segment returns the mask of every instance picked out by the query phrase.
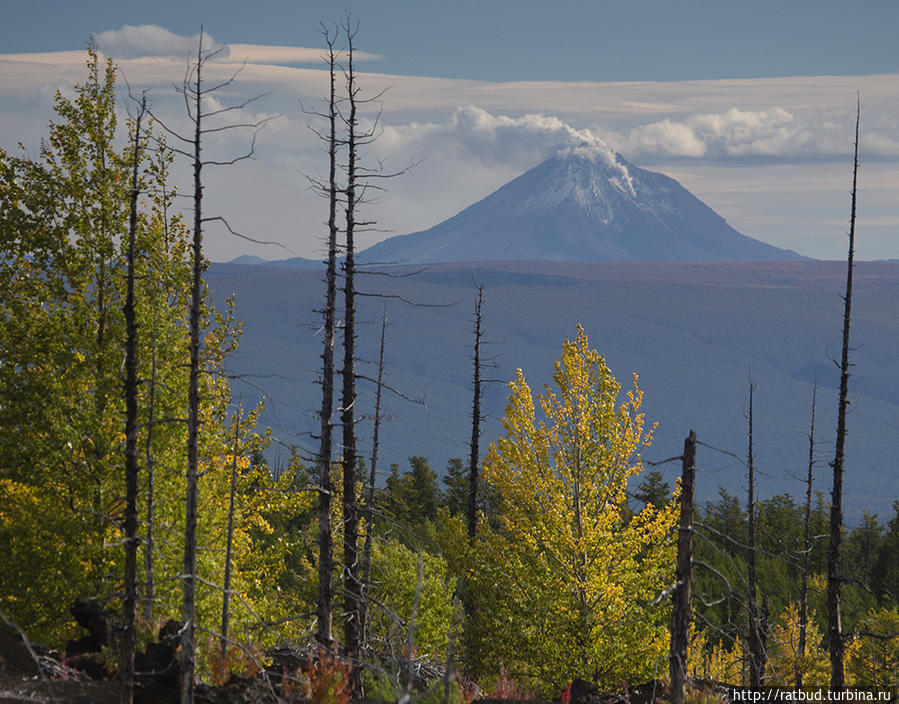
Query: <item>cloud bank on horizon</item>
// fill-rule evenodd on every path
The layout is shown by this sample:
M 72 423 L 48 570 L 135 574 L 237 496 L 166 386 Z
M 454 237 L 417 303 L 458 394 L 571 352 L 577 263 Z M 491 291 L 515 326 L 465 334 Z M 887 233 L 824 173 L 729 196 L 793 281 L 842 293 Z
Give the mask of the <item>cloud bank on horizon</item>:
M 797 115 L 777 105 L 767 110 L 743 110 L 733 107 L 721 113 L 698 113 L 680 121 L 665 119 L 636 127 L 623 136 L 617 137 L 621 150 L 636 156 L 640 155 L 722 159 L 745 157 L 789 158 L 798 157 L 818 157 L 845 158 L 847 115 Z M 898 96 L 892 99 L 884 99 L 865 106 L 865 130 L 860 139 L 863 153 L 868 156 L 899 157 L 899 123 L 884 117 L 896 114 L 899 104 Z
M 106 30 L 94 36 L 97 45 L 105 54 L 121 59 L 160 57 L 184 59 L 195 56 L 200 34 L 187 36 L 175 34 L 160 25 L 126 25 L 116 30 Z M 321 64 L 323 51 L 314 48 L 273 46 L 250 44 L 221 44 L 210 34 L 204 32 L 204 45 L 219 51 L 219 60 L 245 61 L 252 63 L 281 65 L 304 64 Z M 356 59 L 361 61 L 376 60 L 378 55 L 365 52 L 356 52 Z
M 195 54 L 200 35 L 184 36 L 176 34 L 162 27 L 154 25 L 125 25 L 119 29 L 102 31 L 94 37 L 99 49 L 108 55 L 123 59 L 130 59 L 144 57 L 167 57 L 186 58 Z M 214 47 L 217 43 L 211 35 L 207 34 L 203 37 L 206 44 Z
M 899 155 L 899 73 L 882 76 L 754 79 L 656 83 L 500 83 L 368 73 L 359 76 L 371 95 L 389 86 L 374 156 L 401 165 L 420 160 L 413 178 L 397 178 L 377 209 L 378 222 L 398 234 L 430 227 L 564 148 L 588 146 L 613 164 L 616 150 L 630 160 L 673 175 L 746 234 L 814 257 L 841 257 L 846 208 L 836 208 L 834 194 L 845 200 L 845 168 L 855 116 L 855 90 L 861 91 L 863 180 L 873 238 L 868 257 L 899 257 L 899 248 L 892 244 L 899 221 L 896 167 Z M 239 99 L 271 91 L 258 105 L 259 115 L 283 115 L 260 135 L 257 163 L 216 178 L 222 209 L 242 198 L 247 224 L 265 223 L 266 239 L 288 240 L 297 254 L 316 256 L 319 219 L 298 216 L 322 205 L 304 190 L 301 174 L 321 170 L 321 151 L 296 100 L 315 105 L 327 87 L 319 48 L 230 44 L 210 62 L 209 80 L 227 76 L 244 63 L 238 82 L 228 88 Z M 84 79 L 84 52 L 63 51 L 38 54 L 0 55 L 0 146 L 10 151 L 19 140 L 31 148 L 51 116 L 52 94 Z M 156 25 L 125 26 L 95 35 L 99 49 L 115 59 L 134 89 L 152 84 L 156 112 L 177 122 L 181 106 L 169 87 L 182 78 L 186 59 L 196 52 L 198 36 L 182 36 Z M 739 196 L 737 186 L 751 176 L 784 201 L 779 225 L 770 212 L 775 199 L 759 192 L 757 184 Z M 214 259 L 228 259 L 247 250 L 243 243 L 209 244 Z M 815 189 L 795 178 L 803 169 L 814 169 Z M 833 179 L 820 179 L 821 162 L 834 163 Z M 827 243 L 819 231 L 831 218 L 836 231 Z M 230 145 L 223 136 L 215 147 L 240 149 L 239 137 Z M 307 231 L 297 232 L 297 221 L 311 221 Z M 376 61 L 377 55 L 359 53 L 360 60 Z M 758 215 L 762 197 L 769 213 Z M 821 204 L 811 224 L 808 211 Z M 275 203 L 290 204 L 279 215 Z M 864 160 L 875 161 L 866 173 Z M 274 258 L 278 253 L 253 251 Z

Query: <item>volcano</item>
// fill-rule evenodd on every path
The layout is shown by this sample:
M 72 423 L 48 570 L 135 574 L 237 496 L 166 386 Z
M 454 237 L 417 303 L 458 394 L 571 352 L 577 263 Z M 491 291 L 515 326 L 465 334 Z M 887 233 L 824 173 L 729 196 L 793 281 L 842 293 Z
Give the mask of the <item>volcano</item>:
M 359 262 L 409 264 L 514 260 L 575 261 L 677 261 L 792 260 L 805 258 L 790 250 L 781 249 L 743 235 L 671 177 L 634 166 L 601 144 L 566 148 L 454 216 L 425 231 L 392 237 L 360 253 Z

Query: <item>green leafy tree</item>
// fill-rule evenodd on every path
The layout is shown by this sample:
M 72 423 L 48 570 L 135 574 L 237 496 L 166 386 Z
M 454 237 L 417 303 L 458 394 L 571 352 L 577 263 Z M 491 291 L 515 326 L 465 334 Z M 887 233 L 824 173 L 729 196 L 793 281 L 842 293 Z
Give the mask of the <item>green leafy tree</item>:
M 889 528 L 880 545 L 875 563 L 872 568 L 872 587 L 877 595 L 884 600 L 895 604 L 899 603 L 899 499 L 892 504 L 895 514 L 889 523 Z
M 665 481 L 661 472 L 653 470 L 647 473 L 635 492 L 634 493 L 634 498 L 645 506 L 651 505 L 658 509 L 660 509 L 670 501 L 671 490 L 669 484 Z
M 56 96 L 57 116 L 37 157 L 0 155 L 0 544 L 6 563 L 0 574 L 0 607 L 37 639 L 57 645 L 72 635 L 68 608 L 76 598 L 97 596 L 115 610 L 122 590 L 123 403 L 120 371 L 125 335 L 121 309 L 124 296 L 123 256 L 130 190 L 128 150 L 116 152 L 115 68 L 89 49 L 88 79 L 74 89 L 74 97 Z M 144 201 L 137 221 L 135 314 L 138 322 L 139 445 L 142 449 L 140 511 L 145 558 L 138 580 L 145 586 L 145 617 L 176 616 L 180 602 L 181 549 L 184 520 L 183 484 L 186 440 L 187 306 L 190 277 L 188 257 L 189 232 L 181 218 L 171 213 L 175 192 L 166 184 L 171 156 L 162 149 L 139 164 Z M 208 488 L 201 499 L 199 575 L 212 585 L 221 584 L 233 434 L 229 429 L 230 387 L 221 367 L 225 355 L 235 347 L 241 331 L 228 307 L 222 312 L 208 306 L 202 311 L 206 342 L 202 359 L 200 457 Z M 294 509 L 274 490 L 240 494 L 237 510 L 244 517 L 235 535 L 235 590 L 245 596 L 232 623 L 243 629 L 254 620 L 244 603 L 274 621 L 285 616 L 273 585 L 287 578 L 271 566 L 257 577 L 249 569 L 265 561 L 253 551 L 261 545 L 267 511 L 279 516 Z M 216 625 L 222 593 L 204 584 L 199 605 L 201 622 Z M 239 449 L 242 459 L 262 446 L 251 415 Z
M 461 458 L 451 458 L 448 462 L 445 475 L 442 480 L 445 488 L 443 505 L 447 508 L 452 516 L 465 512 L 468 502 L 470 489 L 467 468 L 463 468 Z
M 121 384 L 119 374 L 125 328 L 120 313 L 123 289 L 117 250 L 128 221 L 128 158 L 115 150 L 114 68 L 100 63 L 94 49 L 89 47 L 88 80 L 69 98 L 57 93 L 55 108 L 60 122 L 51 123 L 48 139 L 42 142 L 38 159 L 0 155 L 2 179 L 0 190 L 0 293 L 3 302 L 0 324 L 0 477 L 6 510 L 0 521 L 0 537 L 16 547 L 3 553 L 13 556 L 2 578 L 3 605 L 41 633 L 55 632 L 69 596 L 112 592 L 119 575 L 103 542 L 114 535 L 124 483 L 110 469 L 120 462 Z
M 800 595 L 801 571 L 801 557 L 804 546 L 803 521 L 803 511 L 788 494 L 779 494 L 759 502 L 757 510 L 757 569 L 759 593 L 768 599 L 771 615 L 779 614 L 791 603 L 798 603 Z
M 467 515 L 470 498 L 470 475 L 469 468 L 463 465 L 462 459 L 452 457 L 448 462 L 442 481 L 444 487 L 440 501 L 440 505 L 448 511 L 450 516 Z M 496 521 L 496 507 L 498 503 L 498 498 L 495 489 L 488 484 L 481 474 L 478 479 L 478 510 L 483 515 L 478 521 L 479 525 L 485 520 L 493 529 L 497 528 Z
M 899 610 L 894 606 L 871 611 L 859 625 L 862 632 L 848 648 L 848 670 L 850 682 L 857 686 L 868 686 L 896 690 L 899 686 Z
M 655 600 L 673 578 L 673 529 L 678 515 L 673 500 L 660 508 L 650 505 L 628 521 L 626 482 L 641 472 L 640 452 L 651 441 L 641 411 L 642 392 L 635 385 L 621 404 L 616 401 L 621 388 L 597 351 L 590 348 L 585 332 L 579 327 L 576 339 L 565 341 L 561 360 L 555 364 L 554 385 L 537 398 L 542 419 L 538 419 L 532 394 L 520 370 L 512 384 L 503 422 L 505 434 L 491 445 L 483 466 L 485 477 L 501 496 L 500 531 L 484 535 L 472 555 L 470 593 L 476 598 L 480 633 L 476 667 L 481 672 L 498 672 L 501 660 L 512 671 L 533 679 L 546 693 L 557 692 L 573 677 L 582 677 L 607 687 L 651 677 L 664 663 L 667 639 L 663 609 Z
M 437 517 L 437 508 L 443 500 L 436 474 L 431 468 L 426 458 L 412 455 L 409 459 L 410 469 L 401 473 L 398 465 L 392 464 L 383 489 L 377 494 L 375 502 L 383 518 L 380 532 L 392 532 L 409 547 L 423 547 L 432 552 L 436 551 L 436 535 L 435 521 Z M 375 531 L 379 530 L 376 522 Z
M 871 585 L 873 569 L 877 560 L 883 540 L 883 527 L 879 523 L 876 515 L 863 510 L 862 521 L 846 537 L 846 553 L 845 568 L 848 574 L 857 581 L 867 585 Z
M 454 581 L 450 577 L 446 560 L 441 556 L 412 550 L 396 539 L 389 538 L 374 543 L 372 558 L 372 603 L 368 628 L 369 637 L 389 653 L 400 655 L 406 651 L 409 625 L 413 627 L 413 655 L 443 659 L 447 650 L 454 609 L 453 601 Z M 420 574 L 418 567 L 419 559 L 421 563 Z

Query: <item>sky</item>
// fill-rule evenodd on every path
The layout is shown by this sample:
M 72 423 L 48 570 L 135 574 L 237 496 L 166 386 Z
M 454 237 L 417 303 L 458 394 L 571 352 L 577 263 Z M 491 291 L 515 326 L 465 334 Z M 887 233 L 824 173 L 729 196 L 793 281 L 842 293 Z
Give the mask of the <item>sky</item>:
M 205 251 L 218 262 L 249 253 L 271 260 L 289 256 L 320 257 L 328 205 L 310 192 L 309 181 L 327 170 L 326 156 L 314 134 L 316 120 L 304 111 L 320 109 L 327 85 L 321 57 L 321 24 L 333 28 L 347 10 L 358 23 L 359 83 L 365 95 L 383 94 L 363 117 L 370 125 L 380 110 L 378 138 L 363 154 L 366 164 L 404 173 L 388 181 L 363 216 L 378 223 L 360 238 L 362 248 L 388 236 L 425 229 L 459 211 L 566 146 L 597 137 L 634 164 L 674 177 L 745 235 L 819 259 L 845 258 L 856 94 L 861 100 L 861 157 L 857 254 L 860 259 L 899 258 L 899 50 L 895 41 L 899 4 L 893 0 L 860 1 L 849 14 L 845 2 L 794 0 L 790 2 L 707 0 L 573 1 L 493 0 L 438 2 L 419 0 L 260 0 L 254 4 L 230 1 L 32 0 L 23 4 L 5 0 L 0 28 L 0 147 L 15 153 L 19 142 L 33 155 L 46 132 L 57 90 L 68 96 L 86 76 L 84 47 L 91 36 L 120 69 L 122 92 L 147 90 L 155 113 L 176 129 L 185 127 L 184 108 L 172 86 L 181 82 L 201 24 L 208 39 L 226 47 L 210 65 L 209 80 L 225 79 L 243 64 L 238 80 L 215 97 L 225 107 L 261 95 L 235 117 L 249 121 L 272 118 L 257 138 L 254 160 L 209 172 L 205 190 L 210 214 L 226 217 L 233 228 L 257 239 L 278 241 L 282 247 L 253 245 L 210 224 Z M 206 145 L 210 157 L 224 160 L 246 150 L 249 135 L 235 132 L 215 134 Z M 189 192 L 186 166 L 173 174 Z

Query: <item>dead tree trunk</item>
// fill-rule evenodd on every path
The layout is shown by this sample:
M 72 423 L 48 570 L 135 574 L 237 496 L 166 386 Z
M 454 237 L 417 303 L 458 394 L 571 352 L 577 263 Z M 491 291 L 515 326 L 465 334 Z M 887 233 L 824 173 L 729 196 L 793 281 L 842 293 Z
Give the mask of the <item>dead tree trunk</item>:
M 126 326 L 125 375 L 123 390 L 125 398 L 125 483 L 126 487 L 125 526 L 125 580 L 124 619 L 121 658 L 122 703 L 129 704 L 134 700 L 134 657 L 136 633 L 138 524 L 137 506 L 139 477 L 137 423 L 138 419 L 137 336 L 137 324 L 135 310 L 135 274 L 137 215 L 139 188 L 139 176 L 141 124 L 147 104 L 142 99 L 134 127 L 132 158 L 132 176 L 126 274 L 126 298 L 123 310 Z
M 146 498 L 145 520 L 146 524 L 145 553 L 145 591 L 143 609 L 144 623 L 151 623 L 155 596 L 155 583 L 154 560 L 155 540 L 154 536 L 156 499 L 155 492 L 155 465 L 153 447 L 155 425 L 158 352 L 157 336 L 159 307 L 158 298 L 154 295 L 152 304 L 153 308 L 153 320 L 150 335 L 150 376 L 148 380 L 147 425 L 145 448 Z M 164 251 L 169 254 L 170 248 L 168 209 L 170 195 L 167 191 L 165 179 L 168 170 L 164 170 L 159 185 L 161 192 L 160 204 L 164 239 Z M 167 272 L 163 278 L 163 296 L 168 296 L 170 281 Z
M 477 534 L 477 520 L 479 484 L 479 447 L 481 414 L 480 405 L 482 393 L 481 363 L 482 314 L 483 286 L 477 284 L 477 295 L 475 301 L 475 333 L 473 367 L 473 385 L 472 420 L 469 465 L 469 494 L 467 510 L 467 524 L 469 547 L 474 548 Z M 473 672 L 474 654 L 479 648 L 480 633 L 477 610 L 474 602 L 475 596 L 469 586 L 467 577 L 463 577 L 461 585 L 462 602 L 465 614 L 465 648 L 467 655 L 467 668 L 469 675 Z
M 199 479 L 198 462 L 199 428 L 199 383 L 200 361 L 203 256 L 202 251 L 202 162 L 201 158 L 202 72 L 204 67 L 203 32 L 201 28 L 192 94 L 194 102 L 193 174 L 194 200 L 192 251 L 192 276 L 189 318 L 189 355 L 187 478 L 184 544 L 182 618 L 180 704 L 192 704 L 195 656 L 196 598 L 195 594 Z
M 468 536 L 470 546 L 474 545 L 477 529 L 478 491 L 479 483 L 479 446 L 481 413 L 480 406 L 482 393 L 481 374 L 481 353 L 483 285 L 478 285 L 475 306 L 475 335 L 473 369 L 473 384 L 472 425 L 470 447 L 469 474 Z
M 330 576 L 333 559 L 329 553 L 331 536 L 327 522 L 330 518 L 330 478 L 325 476 L 325 461 L 330 462 L 332 394 L 333 390 L 334 304 L 336 271 L 336 236 L 335 211 L 338 194 L 343 195 L 345 208 L 344 297 L 344 339 L 341 406 L 343 495 L 342 499 L 344 539 L 342 579 L 344 592 L 344 654 L 354 665 L 358 660 L 360 641 L 360 615 L 361 585 L 358 572 L 358 502 L 356 494 L 356 472 L 357 456 L 355 422 L 356 382 L 355 361 L 356 265 L 354 240 L 356 232 L 374 223 L 358 220 L 358 210 L 369 187 L 378 190 L 368 179 L 390 177 L 376 170 L 366 169 L 360 165 L 359 148 L 372 142 L 377 136 L 377 120 L 371 129 L 360 130 L 357 115 L 359 104 L 376 101 L 379 96 L 362 100 L 359 96 L 354 63 L 354 40 L 356 31 L 348 16 L 342 26 L 347 40 L 347 65 L 344 71 L 347 94 L 340 102 L 349 105 L 347 113 L 339 109 L 335 89 L 335 54 L 330 32 L 324 30 L 329 49 L 331 92 L 327 117 L 330 127 L 329 135 L 318 134 L 329 146 L 331 165 L 328 185 L 313 180 L 313 186 L 331 201 L 331 216 L 329 222 L 329 255 L 326 316 L 325 366 L 323 384 L 322 429 L 323 449 L 327 437 L 328 455 L 321 453 L 320 522 L 320 563 L 319 632 L 320 640 L 330 642 L 331 617 L 330 610 L 331 589 Z M 338 190 L 335 179 L 337 147 L 346 147 L 346 186 Z M 361 692 L 361 668 L 355 667 L 351 672 L 351 688 L 355 695 Z M 341 140 L 336 137 L 336 123 L 338 116 L 347 132 Z
M 798 690 L 803 686 L 803 672 L 802 663 L 805 658 L 807 631 L 807 615 L 809 564 L 811 548 L 811 509 L 813 482 L 815 415 L 817 386 L 815 381 L 812 400 L 810 429 L 809 434 L 809 447 L 808 468 L 806 486 L 806 500 L 804 518 L 804 544 L 799 606 L 799 632 L 797 648 L 797 659 L 795 671 L 795 685 Z
M 669 664 L 671 687 L 671 694 L 669 700 L 671 704 L 683 704 L 688 652 L 689 626 L 691 618 L 691 592 L 693 549 L 693 512 L 695 489 L 695 473 L 696 433 L 691 430 L 689 435 L 685 440 L 682 458 L 682 483 L 680 501 L 680 518 L 675 588 L 673 594 L 673 609 L 672 613 Z
M 754 424 L 753 406 L 754 386 L 751 382 L 749 386 L 748 437 L 748 455 L 747 459 L 748 477 L 748 494 L 747 503 L 748 525 L 747 548 L 747 602 L 748 624 L 749 674 L 750 687 L 756 688 L 760 686 L 764 662 L 759 627 L 759 620 L 756 599 L 757 594 L 756 569 L 755 503 L 754 498 Z
M 328 108 L 329 132 L 326 138 L 329 157 L 329 179 L 325 189 L 329 204 L 328 235 L 328 256 L 326 274 L 326 298 L 324 312 L 324 335 L 322 359 L 322 399 L 320 413 L 320 445 L 318 459 L 319 470 L 318 535 L 319 560 L 318 569 L 317 623 L 316 638 L 321 645 L 330 648 L 332 641 L 332 613 L 333 593 L 332 589 L 333 553 L 331 525 L 331 503 L 332 493 L 331 470 L 333 426 L 332 422 L 334 387 L 334 359 L 336 304 L 337 214 L 338 189 L 336 184 L 337 150 L 338 145 L 336 131 L 337 109 L 335 82 L 336 60 L 335 41 L 327 30 L 322 31 L 328 47 L 330 90 Z
M 203 107 L 212 94 L 230 85 L 239 73 L 240 68 L 228 79 L 211 87 L 203 87 L 206 64 L 223 49 L 203 49 L 204 32 L 201 26 L 195 62 L 191 64 L 180 88 L 176 89 L 183 97 L 192 130 L 191 137 L 182 136 L 157 120 L 163 129 L 182 143 L 184 148 L 171 147 L 172 151 L 189 159 L 193 173 L 193 221 L 191 249 L 191 288 L 188 319 L 189 352 L 186 489 L 183 568 L 180 577 L 182 584 L 181 669 L 179 690 L 181 704 L 192 704 L 195 657 L 198 503 L 199 493 L 199 456 L 201 351 L 203 342 L 203 273 L 206 267 L 202 249 L 204 223 L 216 220 L 221 221 L 231 234 L 249 239 L 233 230 L 223 217 L 203 217 L 202 208 L 203 191 L 202 178 L 203 167 L 231 165 L 254 156 L 255 135 L 270 117 L 254 123 L 238 123 L 220 126 L 204 127 L 204 120 L 246 107 L 255 97 L 237 105 L 226 107 L 213 106 L 205 113 Z M 225 161 L 211 160 L 203 161 L 201 155 L 203 134 L 246 128 L 253 128 L 253 141 L 247 153 Z
M 157 364 L 156 320 L 154 311 L 154 327 L 151 334 L 151 373 L 149 381 L 149 390 L 147 424 L 147 432 L 145 450 L 145 469 L 147 477 L 147 484 L 145 564 L 145 591 L 143 611 L 144 622 L 150 623 L 152 618 L 155 587 L 154 570 L 154 554 L 155 469 L 153 458 L 152 444 L 155 409 L 155 391 Z
M 355 421 L 356 383 L 355 370 L 355 253 L 354 240 L 358 199 L 357 142 L 357 106 L 353 46 L 354 33 L 348 19 L 345 28 L 348 43 L 346 76 L 349 115 L 345 120 L 347 131 L 347 171 L 345 224 L 344 297 L 344 352 L 342 378 L 343 499 L 344 547 L 344 644 L 346 657 L 351 664 L 350 685 L 354 695 L 360 695 L 362 687 L 361 670 L 358 666 L 360 639 L 360 585 L 358 573 L 358 518 L 356 494 L 356 444 Z
M 378 368 L 371 461 L 365 506 L 366 534 L 364 543 L 362 563 L 361 594 L 359 613 L 359 629 L 360 641 L 363 645 L 366 641 L 366 630 L 368 606 L 368 592 L 370 585 L 370 572 L 374 522 L 374 497 L 377 463 L 378 459 L 384 362 L 387 317 L 386 308 L 382 320 Z
M 842 536 L 842 484 L 846 430 L 846 417 L 848 405 L 849 355 L 855 229 L 856 215 L 860 105 L 860 100 L 857 105 L 849 238 L 846 285 L 844 305 L 838 421 L 835 454 L 833 464 L 833 482 L 830 521 L 830 546 L 828 564 L 828 585 L 827 590 L 829 651 L 831 664 L 831 689 L 838 692 L 844 688 L 844 645 L 841 621 L 841 574 L 840 551 Z
M 223 684 L 228 673 L 225 671 L 227 660 L 226 656 L 227 652 L 230 613 L 229 609 L 230 601 L 231 570 L 234 527 L 235 502 L 238 470 L 237 458 L 239 441 L 240 412 L 239 408 L 235 418 L 235 425 L 232 452 L 232 463 L 229 496 L 229 502 L 223 587 L 223 597 L 221 617 L 220 644 L 221 680 Z

